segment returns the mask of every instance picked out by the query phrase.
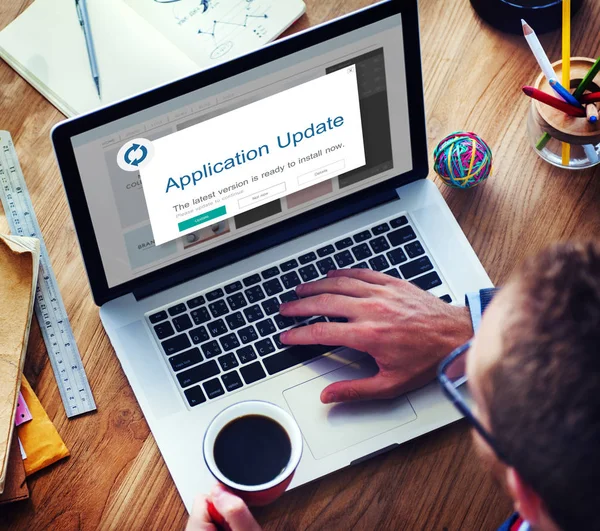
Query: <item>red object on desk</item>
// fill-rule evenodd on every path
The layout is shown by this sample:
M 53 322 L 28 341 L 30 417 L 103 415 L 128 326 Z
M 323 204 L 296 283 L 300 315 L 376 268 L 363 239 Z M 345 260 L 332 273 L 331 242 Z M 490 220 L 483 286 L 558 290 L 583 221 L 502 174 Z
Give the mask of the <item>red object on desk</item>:
M 576 117 L 586 117 L 586 113 L 584 109 L 573 106 L 547 93 L 533 87 L 525 86 L 522 91 L 528 96 L 541 102 L 564 112 L 565 114 Z
M 581 103 L 585 104 L 590 103 L 600 102 L 600 92 L 594 92 L 596 93 L 592 93 L 584 94 L 580 99 Z
M 211 501 L 207 501 L 207 508 L 210 518 L 220 531 L 232 531 L 230 527 L 222 515 L 220 514 Z

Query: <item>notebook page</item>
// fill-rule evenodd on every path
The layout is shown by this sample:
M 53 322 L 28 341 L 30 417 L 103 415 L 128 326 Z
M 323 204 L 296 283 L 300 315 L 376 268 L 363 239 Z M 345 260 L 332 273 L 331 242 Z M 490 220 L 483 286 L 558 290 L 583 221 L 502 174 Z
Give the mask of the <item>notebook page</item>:
M 78 19 L 74 0 L 36 0 L 28 9 L 0 33 L 0 56 L 66 115 L 71 116 L 89 111 L 192 73 L 198 70 L 192 61 L 120 0 L 88 0 L 88 9 L 97 56 L 102 98 L 98 96 L 91 73 L 84 36 Z

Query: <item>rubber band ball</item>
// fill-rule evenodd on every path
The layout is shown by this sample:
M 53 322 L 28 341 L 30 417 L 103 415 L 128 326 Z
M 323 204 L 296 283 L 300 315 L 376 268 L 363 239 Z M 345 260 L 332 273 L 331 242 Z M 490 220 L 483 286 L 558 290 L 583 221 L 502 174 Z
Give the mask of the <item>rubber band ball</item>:
M 434 171 L 438 174 L 445 184 L 451 187 L 465 189 L 474 187 L 487 179 L 492 173 L 493 169 L 491 149 L 486 142 L 473 132 L 454 132 L 446 137 L 439 143 L 434 152 Z

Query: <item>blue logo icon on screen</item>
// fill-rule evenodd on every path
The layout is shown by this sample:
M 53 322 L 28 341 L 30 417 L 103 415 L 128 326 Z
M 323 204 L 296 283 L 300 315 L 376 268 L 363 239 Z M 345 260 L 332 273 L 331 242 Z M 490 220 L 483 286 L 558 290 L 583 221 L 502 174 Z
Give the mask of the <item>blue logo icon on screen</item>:
M 136 171 L 151 161 L 154 151 L 152 143 L 146 139 L 139 138 L 137 139 L 131 140 L 122 146 L 117 155 L 117 162 L 120 168 L 126 171 Z

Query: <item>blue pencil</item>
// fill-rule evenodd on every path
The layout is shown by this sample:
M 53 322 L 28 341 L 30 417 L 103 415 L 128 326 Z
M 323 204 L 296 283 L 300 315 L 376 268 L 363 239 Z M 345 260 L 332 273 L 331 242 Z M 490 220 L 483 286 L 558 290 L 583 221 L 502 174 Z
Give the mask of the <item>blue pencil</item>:
M 568 103 L 577 107 L 581 107 L 581 103 L 564 87 L 555 79 L 551 79 L 549 82 L 550 86 L 554 89 L 556 93 Z

